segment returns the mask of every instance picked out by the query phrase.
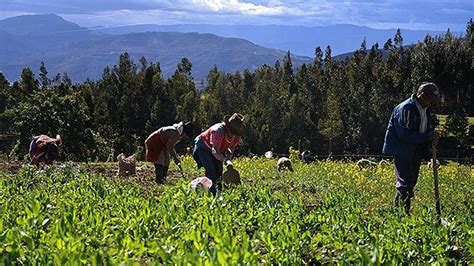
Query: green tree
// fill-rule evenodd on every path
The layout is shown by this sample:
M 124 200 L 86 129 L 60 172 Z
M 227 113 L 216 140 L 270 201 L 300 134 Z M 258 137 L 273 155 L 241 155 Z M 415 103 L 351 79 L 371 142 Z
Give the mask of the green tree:
M 320 134 L 328 140 L 329 140 L 329 153 L 332 153 L 333 140 L 339 139 L 342 135 L 343 131 L 343 126 L 341 116 L 341 111 L 339 105 L 337 101 L 333 95 L 329 95 L 325 102 L 323 106 L 324 110 L 324 116 L 319 120 L 318 127 Z
M 457 139 L 461 141 L 466 139 L 468 132 L 468 125 L 469 127 L 468 118 L 464 108 L 461 106 L 459 106 L 454 109 L 454 112 L 447 117 L 446 122 L 444 127 L 445 131 L 449 134 L 451 134 Z
M 10 101 L 11 101 L 10 96 L 11 98 L 11 91 L 9 83 L 1 71 L 0 73 L 0 134 L 5 133 L 10 130 L 10 124 L 11 124 L 5 115 L 5 112 L 8 107 L 9 100 Z
M 8 97 L 9 99 L 10 93 L 10 88 L 8 80 L 5 77 L 1 71 L 0 74 L 0 113 L 3 113 L 7 107 Z
M 192 64 L 187 58 L 182 58 L 180 63 L 177 66 L 177 68 L 171 79 L 168 80 L 168 90 L 174 104 L 176 111 L 176 117 L 172 117 L 178 121 L 183 120 L 189 121 L 195 119 L 194 114 L 198 104 L 197 90 L 196 90 L 192 75 L 191 76 Z
M 293 66 L 290 52 L 288 51 L 284 58 L 283 63 L 283 68 L 282 85 L 284 86 L 285 92 L 287 92 L 290 98 L 293 94 L 297 93 L 296 88 L 294 71 L 293 70 Z
M 13 158 L 26 159 L 29 145 L 32 136 L 43 134 L 54 136 L 59 133 L 63 139 L 63 145 L 62 149 L 63 153 L 67 159 L 80 161 L 87 160 L 91 157 L 94 146 L 91 127 L 92 125 L 90 117 L 87 113 L 87 108 L 83 99 L 79 94 L 73 94 L 65 96 L 61 96 L 53 90 L 48 90 L 44 91 L 36 92 L 27 99 L 13 108 L 6 111 L 12 122 L 12 127 L 16 135 L 17 142 L 12 154 Z
M 42 61 L 40 65 L 40 67 L 39 72 L 40 70 L 39 77 L 39 82 L 41 85 L 41 89 L 44 89 L 42 90 L 49 88 L 50 84 L 51 84 L 51 80 L 47 77 L 48 72 L 45 65 L 43 61 Z
M 34 92 L 38 90 L 38 82 L 36 79 L 34 74 L 30 68 L 24 68 L 22 71 L 21 77 L 19 81 L 19 82 L 14 83 L 13 87 L 12 88 L 12 95 L 16 102 L 22 102 L 26 100 Z

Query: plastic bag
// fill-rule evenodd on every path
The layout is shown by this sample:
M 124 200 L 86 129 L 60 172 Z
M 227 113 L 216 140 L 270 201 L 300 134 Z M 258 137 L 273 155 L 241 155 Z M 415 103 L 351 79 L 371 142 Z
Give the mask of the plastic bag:
M 212 180 L 204 176 L 203 177 L 199 177 L 192 180 L 190 183 L 191 188 L 196 188 L 201 187 L 205 189 L 209 189 L 212 185 L 213 184 Z

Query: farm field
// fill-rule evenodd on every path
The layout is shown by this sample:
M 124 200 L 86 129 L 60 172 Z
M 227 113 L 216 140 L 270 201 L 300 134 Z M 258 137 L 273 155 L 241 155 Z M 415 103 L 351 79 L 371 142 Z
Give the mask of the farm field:
M 201 190 L 190 190 L 189 183 L 190 179 L 203 175 L 203 169 L 197 170 L 191 157 L 184 157 L 183 164 L 185 172 L 183 177 L 173 164 L 168 184 L 159 186 L 153 182 L 153 169 L 151 164 L 140 164 L 137 176 L 123 178 L 115 177 L 116 164 L 108 163 L 87 164 L 61 163 L 37 172 L 33 167 L 10 163 L 0 163 L 0 264 L 116 264 L 121 263 L 136 264 L 261 264 L 368 263 L 409 262 L 474 264 L 474 178 L 472 166 L 445 165 L 439 169 L 439 184 L 444 225 L 437 225 L 434 206 L 433 178 L 430 169 L 423 165 L 412 205 L 412 215 L 407 218 L 400 209 L 393 207 L 394 195 L 394 173 L 392 164 L 360 170 L 355 163 L 324 161 L 307 164 L 294 163 L 295 172 L 277 173 L 274 159 L 236 159 L 233 164 L 243 177 L 243 186 L 227 188 L 215 198 L 211 194 Z

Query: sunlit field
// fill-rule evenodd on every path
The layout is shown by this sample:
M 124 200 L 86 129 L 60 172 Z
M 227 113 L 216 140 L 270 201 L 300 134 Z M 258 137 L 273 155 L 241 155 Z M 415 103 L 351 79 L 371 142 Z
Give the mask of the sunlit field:
M 276 159 L 236 159 L 234 165 L 244 179 L 240 187 L 228 187 L 215 198 L 204 190 L 191 190 L 188 181 L 203 174 L 203 169 L 197 170 L 190 156 L 183 160 L 184 176 L 172 165 L 171 176 L 167 185 L 158 185 L 153 182 L 152 165 L 140 164 L 137 176 L 123 178 L 115 177 L 116 164 L 58 164 L 40 171 L 26 165 L 14 171 L 6 167 L 0 168 L 0 264 L 56 264 L 73 263 L 96 264 L 110 263 L 223 264 L 254 264 L 365 263 L 410 262 L 433 263 L 461 262 L 467 264 L 474 262 L 474 182 L 472 166 L 444 165 L 439 170 L 439 186 L 441 198 L 443 224 L 438 226 L 435 207 L 432 171 L 423 165 L 417 187 L 410 217 L 405 216 L 402 210 L 394 207 L 394 169 L 390 164 L 360 170 L 355 163 L 323 161 L 307 164 L 293 163 L 295 172 L 276 172 Z

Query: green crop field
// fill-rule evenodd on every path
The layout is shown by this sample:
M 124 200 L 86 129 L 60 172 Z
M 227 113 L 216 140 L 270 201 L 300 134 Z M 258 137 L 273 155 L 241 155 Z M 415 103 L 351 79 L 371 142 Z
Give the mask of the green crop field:
M 115 164 L 61 164 L 38 171 L 28 166 L 16 167 L 0 166 L 0 264 L 145 264 L 222 264 L 226 265 L 247 264 L 265 264 L 364 263 L 445 263 L 458 262 L 464 264 L 474 263 L 474 182 L 472 166 L 444 165 L 439 170 L 443 225 L 437 225 L 434 207 L 433 176 L 429 169 L 423 165 L 412 205 L 412 215 L 407 218 L 399 208 L 393 207 L 394 185 L 394 171 L 392 165 L 384 165 L 369 169 L 359 170 L 355 163 L 333 162 L 326 161 L 309 164 L 294 163 L 295 172 L 277 173 L 275 166 L 276 160 L 262 159 L 236 159 L 234 164 L 243 177 L 243 186 L 227 188 L 215 198 L 206 191 L 189 189 L 189 179 L 203 175 L 203 170 L 198 171 L 190 158 L 186 157 L 183 162 L 185 171 L 184 177 L 173 167 L 169 184 L 162 186 L 154 184 L 151 165 L 141 164 L 137 176 L 122 178 L 115 177 Z

